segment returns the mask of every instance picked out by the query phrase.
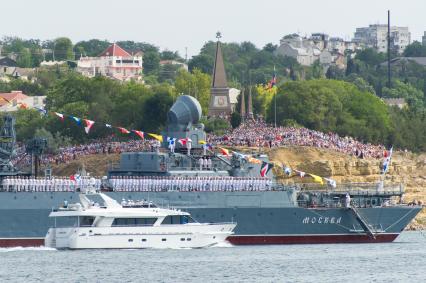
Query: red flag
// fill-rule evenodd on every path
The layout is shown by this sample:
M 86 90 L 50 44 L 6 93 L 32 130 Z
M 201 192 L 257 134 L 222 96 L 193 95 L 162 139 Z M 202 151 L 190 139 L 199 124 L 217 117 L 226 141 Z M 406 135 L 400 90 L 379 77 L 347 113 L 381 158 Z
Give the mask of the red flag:
M 187 139 L 179 139 L 178 142 L 183 146 L 185 146 L 187 142 Z
M 219 147 L 221 154 L 225 156 L 231 156 L 231 155 L 227 149 Z
M 131 130 L 142 139 L 144 139 L 144 132 L 136 130 Z
M 70 180 L 71 180 L 75 182 L 76 181 L 75 176 L 73 173 L 71 176 L 70 174 Z
M 95 122 L 91 120 L 85 119 L 84 118 L 85 125 L 86 123 L 85 130 L 86 134 L 89 134 L 89 132 L 91 128 Z
M 130 132 L 130 131 L 124 128 L 120 127 L 118 127 L 118 130 L 123 134 L 129 134 Z

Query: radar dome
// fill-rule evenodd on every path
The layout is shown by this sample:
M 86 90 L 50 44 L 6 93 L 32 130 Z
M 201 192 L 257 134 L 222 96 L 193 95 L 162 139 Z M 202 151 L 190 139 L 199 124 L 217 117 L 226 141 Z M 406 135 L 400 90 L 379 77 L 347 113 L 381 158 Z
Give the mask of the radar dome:
M 196 124 L 198 123 L 201 117 L 202 111 L 201 106 L 197 99 L 191 96 L 183 95 L 178 97 L 178 98 L 171 108 L 168 113 L 168 123 L 171 124 L 188 125 L 189 123 Z

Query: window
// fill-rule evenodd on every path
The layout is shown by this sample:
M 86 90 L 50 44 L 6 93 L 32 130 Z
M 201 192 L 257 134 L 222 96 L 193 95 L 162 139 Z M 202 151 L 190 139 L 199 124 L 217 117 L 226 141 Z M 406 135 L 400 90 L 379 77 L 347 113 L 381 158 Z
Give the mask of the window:
M 162 238 L 163 243 L 164 242 L 168 240 L 166 238 Z
M 190 241 L 191 241 L 191 238 L 188 238 L 185 240 Z
M 112 226 L 154 226 L 152 225 L 156 222 L 157 218 L 115 218 L 112 224 Z
M 133 242 L 133 239 L 128 239 L 128 242 Z
M 180 241 L 185 241 L 185 238 L 181 238 Z
M 56 217 L 55 220 L 55 227 L 77 227 L 78 225 L 78 217 L 76 216 L 72 216 L 74 217 Z
M 192 223 L 196 222 L 189 216 L 185 215 L 170 215 L 166 217 L 165 218 L 162 223 L 163 224 L 183 224 Z
M 89 216 L 82 216 L 84 217 L 80 217 L 80 226 L 83 227 L 92 226 L 95 219 L 95 217 Z
M 145 242 L 147 241 L 147 239 L 143 239 L 140 241 Z

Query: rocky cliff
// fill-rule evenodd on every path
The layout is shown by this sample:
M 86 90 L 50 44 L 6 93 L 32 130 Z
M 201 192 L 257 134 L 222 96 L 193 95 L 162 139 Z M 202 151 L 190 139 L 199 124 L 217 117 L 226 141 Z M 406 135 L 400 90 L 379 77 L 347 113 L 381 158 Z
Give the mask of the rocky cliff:
M 324 177 L 331 177 L 339 183 L 352 182 L 377 182 L 380 178 L 381 165 L 384 160 L 368 159 L 360 159 L 332 151 L 321 149 L 306 147 L 290 147 L 286 148 L 279 148 L 270 150 L 268 154 L 271 160 L 277 161 L 287 165 L 292 168 L 318 175 Z M 388 172 L 385 177 L 385 183 L 399 183 L 404 185 L 406 193 L 404 198 L 404 202 L 409 202 L 415 200 L 426 204 L 426 154 L 417 154 L 397 152 L 393 154 L 391 165 Z M 426 210 L 425 208 L 408 228 L 413 229 L 421 228 L 426 230 Z M 276 174 L 280 176 L 280 180 L 284 183 L 313 182 L 309 177 L 304 180 L 297 176 L 287 177 L 276 169 Z

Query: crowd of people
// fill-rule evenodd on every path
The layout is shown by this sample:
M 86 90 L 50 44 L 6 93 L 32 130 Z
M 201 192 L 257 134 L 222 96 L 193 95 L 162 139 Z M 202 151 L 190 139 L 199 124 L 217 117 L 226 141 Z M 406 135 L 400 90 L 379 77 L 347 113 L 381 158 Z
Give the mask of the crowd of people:
M 106 140 L 101 140 L 86 144 L 67 146 L 59 148 L 56 154 L 48 153 L 42 155 L 40 161 L 43 164 L 57 164 L 69 163 L 70 161 L 78 159 L 78 157 L 83 156 L 97 154 L 112 154 L 124 152 L 135 152 L 152 150 L 156 145 L 156 141 L 146 139 L 144 140 L 132 140 L 121 142 Z M 25 149 L 22 145 L 17 152 L 17 156 L 13 161 L 14 164 L 27 165 L 31 164 L 31 155 L 24 156 L 25 151 Z M 20 155 L 24 157 L 20 159 Z
M 274 127 L 259 119 L 242 124 L 237 128 L 228 130 L 225 134 L 220 136 L 211 134 L 207 135 L 207 143 L 216 146 L 276 147 L 283 146 L 309 146 L 319 148 L 324 148 L 356 156 L 360 158 L 370 157 L 373 158 L 381 158 L 386 148 L 382 145 L 375 145 L 368 143 L 362 143 L 351 137 L 341 137 L 335 133 L 325 133 L 304 128 L 286 127 Z M 67 163 L 81 156 L 96 154 L 111 154 L 125 152 L 152 151 L 158 150 L 158 141 L 153 139 L 136 140 L 122 141 L 120 142 L 108 139 L 104 140 L 97 140 L 91 143 L 78 145 L 61 147 L 56 154 L 43 154 L 40 161 L 43 164 L 57 164 Z M 13 160 L 13 164 L 28 165 L 31 163 L 31 157 L 23 154 L 26 148 L 22 147 L 17 150 L 21 153 Z
M 324 148 L 356 156 L 360 158 L 368 157 L 377 158 L 381 158 L 386 148 L 382 145 L 375 145 L 368 143 L 362 143 L 351 137 L 341 137 L 335 133 L 325 133 L 304 128 L 286 127 L 274 127 L 261 120 L 255 120 L 248 123 L 243 123 L 238 127 L 228 131 L 223 136 L 209 135 L 208 142 L 214 145 L 231 146 L 264 147 L 291 146 L 310 146 L 318 148 Z
M 272 190 L 272 180 L 268 178 L 254 178 L 232 177 L 176 177 L 125 177 L 118 176 L 109 179 L 109 185 L 112 187 L 113 191 L 247 191 Z
M 82 188 L 85 188 L 90 186 L 98 190 L 100 189 L 101 185 L 101 179 L 92 177 L 90 178 L 81 178 L 73 179 L 65 177 L 44 178 L 40 178 L 23 176 L 4 177 L 1 184 L 2 191 L 15 192 L 74 192 Z

